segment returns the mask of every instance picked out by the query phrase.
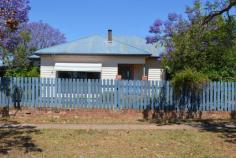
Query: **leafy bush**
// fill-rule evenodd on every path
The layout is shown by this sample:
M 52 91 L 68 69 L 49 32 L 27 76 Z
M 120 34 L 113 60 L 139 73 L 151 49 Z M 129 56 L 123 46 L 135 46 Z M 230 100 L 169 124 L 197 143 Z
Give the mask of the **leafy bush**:
M 32 67 L 30 71 L 28 73 L 28 77 L 39 77 L 40 75 L 40 71 L 38 67 Z
M 212 70 L 210 71 L 203 71 L 205 75 L 206 74 L 210 80 L 215 81 L 226 81 L 226 82 L 228 81 L 233 82 L 231 81 L 236 81 L 235 78 L 234 72 L 227 71 L 225 68 L 225 70 L 217 71 Z
M 236 82 L 236 75 L 233 79 L 234 82 Z
M 20 77 L 27 76 L 27 69 L 23 68 L 19 69 L 21 68 L 17 68 L 13 69 L 7 69 L 4 75 L 6 77 Z
M 40 71 L 39 73 L 39 68 L 37 67 L 33 67 L 31 68 L 15 68 L 6 70 L 5 75 L 3 76 L 8 77 L 39 77 Z
M 200 91 L 203 87 L 205 83 L 209 80 L 207 76 L 204 74 L 193 69 L 188 68 L 186 69 L 185 69 L 176 73 L 172 79 L 172 81 L 171 82 L 174 89 L 175 95 L 179 96 L 183 93 L 187 91 L 187 92 L 196 93 Z

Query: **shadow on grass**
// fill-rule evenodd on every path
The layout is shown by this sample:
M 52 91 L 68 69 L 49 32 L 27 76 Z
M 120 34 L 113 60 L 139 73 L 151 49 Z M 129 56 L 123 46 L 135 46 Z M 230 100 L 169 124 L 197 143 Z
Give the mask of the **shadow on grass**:
M 236 145 L 236 120 L 234 119 L 232 120 L 204 120 L 194 121 L 193 123 L 189 123 L 190 126 L 196 127 L 203 131 L 205 131 L 218 133 L 222 134 L 219 136 L 224 139 L 227 142 L 232 143 Z
M 224 120 L 206 120 L 198 119 L 200 120 L 188 119 L 181 120 L 179 119 L 175 119 L 171 120 L 154 120 L 150 122 L 154 123 L 159 126 L 166 125 L 174 125 L 178 124 L 178 125 L 182 124 L 191 126 L 196 128 L 202 131 L 204 131 L 217 133 L 221 134 L 218 136 L 220 137 L 226 141 L 226 142 L 235 144 L 236 146 L 236 119 Z
M 34 128 L 36 127 L 32 126 L 26 126 L 7 124 L 5 124 L 0 126 L 0 145 L 1 143 L 0 150 L 0 155 L 8 155 L 10 151 L 16 149 L 22 151 L 26 152 L 24 153 L 35 152 L 42 152 L 42 149 L 37 146 L 32 139 L 31 135 L 34 133 L 39 134 L 40 134 L 40 131 Z
M 7 117 L 5 118 L 0 118 L 0 124 L 4 124 L 5 125 L 7 124 L 12 125 L 16 125 L 21 123 L 13 119 L 11 119 Z

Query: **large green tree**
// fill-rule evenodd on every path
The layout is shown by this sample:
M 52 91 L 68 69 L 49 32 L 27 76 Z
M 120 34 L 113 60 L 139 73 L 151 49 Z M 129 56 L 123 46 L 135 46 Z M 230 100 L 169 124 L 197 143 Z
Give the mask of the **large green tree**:
M 170 53 L 171 59 L 163 63 L 170 67 L 170 73 L 174 74 L 179 71 L 187 67 L 190 68 L 195 69 L 207 75 L 212 80 L 233 80 L 236 75 L 236 37 L 234 32 L 236 29 L 236 25 L 235 20 L 229 23 L 225 21 L 222 17 L 218 17 L 214 22 L 210 22 L 207 28 L 201 28 L 199 23 L 194 24 L 190 27 L 188 31 L 178 34 L 177 32 L 173 37 L 174 46 L 175 50 Z
M 164 26 L 160 30 L 160 24 L 156 22 L 151 28 L 150 32 L 156 34 L 151 38 L 147 38 L 147 43 L 159 43 L 163 44 L 166 48 L 166 52 L 164 52 L 162 60 L 163 66 L 169 74 L 170 78 L 172 78 L 179 72 L 183 70 L 188 68 L 193 69 L 206 75 L 212 80 L 234 80 L 236 76 L 236 22 L 235 17 L 231 15 L 225 16 L 222 14 L 215 16 L 210 20 L 208 20 L 206 25 L 202 25 L 205 21 L 209 14 L 214 8 L 216 6 L 208 4 L 203 4 L 199 1 L 195 1 L 194 6 L 192 7 L 188 7 L 186 11 L 188 19 L 184 19 L 180 16 L 171 13 L 168 17 L 168 21 L 164 22 Z

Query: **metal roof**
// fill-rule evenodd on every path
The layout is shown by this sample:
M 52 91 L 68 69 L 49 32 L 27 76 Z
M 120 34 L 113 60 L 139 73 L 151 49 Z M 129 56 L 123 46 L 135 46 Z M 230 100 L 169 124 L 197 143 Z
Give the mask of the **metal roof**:
M 108 42 L 107 38 L 97 35 L 93 35 L 95 36 L 90 36 L 83 38 L 70 42 L 62 44 L 47 48 L 41 49 L 35 52 L 35 54 L 39 55 L 48 54 L 52 54 L 65 55 L 69 54 L 88 55 L 135 55 L 152 56 L 156 56 L 156 57 L 160 55 L 162 51 L 162 47 L 158 48 L 153 45 L 147 44 L 146 43 L 145 39 L 133 36 L 123 36 L 113 37 L 113 38 L 112 42 Z
M 34 54 L 28 57 L 30 59 L 40 59 L 40 56 Z
M 114 39 L 128 44 L 147 51 L 155 57 L 159 57 L 164 51 L 164 47 L 163 47 L 159 44 L 147 44 L 145 39 L 143 38 L 141 38 L 137 36 L 118 36 L 114 37 Z

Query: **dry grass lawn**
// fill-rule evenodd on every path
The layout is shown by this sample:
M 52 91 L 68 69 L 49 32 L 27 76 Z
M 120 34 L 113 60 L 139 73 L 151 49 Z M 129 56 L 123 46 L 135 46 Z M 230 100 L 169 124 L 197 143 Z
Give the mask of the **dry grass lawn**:
M 142 157 L 177 158 L 221 158 L 236 157 L 236 144 L 225 140 L 222 133 L 209 132 L 197 130 L 99 130 L 70 130 L 60 129 L 40 130 L 28 128 L 24 129 L 0 129 L 0 157 L 4 158 L 31 157 L 55 158 L 92 157 L 100 158 L 109 157 L 125 158 L 134 157 Z
M 38 129 L 31 127 L 0 128 L 0 158 L 33 158 L 37 157 L 44 158 L 94 158 L 104 158 L 108 157 L 123 158 L 131 158 L 135 157 L 148 158 L 213 158 L 236 158 L 236 120 L 229 120 L 227 121 L 219 121 L 179 122 L 198 128 L 196 129 L 190 129 L 152 130 L 93 130 L 51 129 Z M 0 120 L 0 124 L 3 123 L 17 124 L 26 123 L 38 124 L 50 123 L 54 124 L 59 122 L 62 126 L 66 123 L 71 124 L 108 124 L 148 124 L 149 122 L 142 121 L 142 115 L 138 114 L 128 114 L 110 113 L 106 114 L 102 113 L 79 113 L 75 115 L 71 114 L 49 114 L 45 115 L 39 114 L 30 114 L 20 113 L 15 117 L 8 119 L 4 119 Z

